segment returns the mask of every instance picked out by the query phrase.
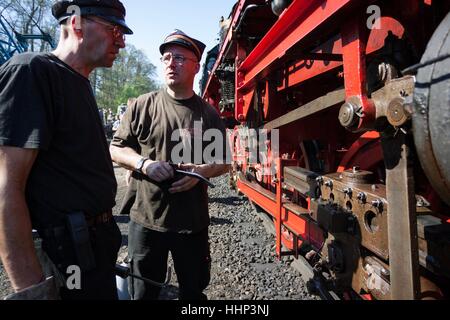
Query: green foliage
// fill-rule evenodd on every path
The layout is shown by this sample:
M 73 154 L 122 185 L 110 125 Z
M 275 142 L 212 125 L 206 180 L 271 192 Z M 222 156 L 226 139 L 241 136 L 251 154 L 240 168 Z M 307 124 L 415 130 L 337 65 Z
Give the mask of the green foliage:
M 156 68 L 148 59 L 144 53 L 131 45 L 127 45 L 121 52 L 114 64 L 112 68 L 106 68 L 98 69 L 92 73 L 90 79 L 96 96 L 97 102 L 100 108 L 108 108 L 116 112 L 118 104 L 126 104 L 129 98 L 134 98 L 145 93 L 159 89 L 159 85 L 154 80 Z

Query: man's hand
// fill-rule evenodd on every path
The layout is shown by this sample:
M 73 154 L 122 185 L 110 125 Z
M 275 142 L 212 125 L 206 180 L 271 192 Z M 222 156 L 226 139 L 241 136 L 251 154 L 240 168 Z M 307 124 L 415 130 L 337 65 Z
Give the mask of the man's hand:
M 172 167 L 169 163 L 165 162 L 157 162 L 149 160 L 147 160 L 144 164 L 143 170 L 149 178 L 157 182 L 160 182 L 173 178 L 175 173 Z
M 173 194 L 175 193 L 179 193 L 184 192 L 190 190 L 196 186 L 199 182 L 199 180 L 195 178 L 186 176 L 172 184 L 171 189 L 170 187 L 169 192 Z M 192 164 L 181 164 L 177 167 L 181 170 L 198 173 L 198 174 L 202 174 L 201 166 L 199 166 Z

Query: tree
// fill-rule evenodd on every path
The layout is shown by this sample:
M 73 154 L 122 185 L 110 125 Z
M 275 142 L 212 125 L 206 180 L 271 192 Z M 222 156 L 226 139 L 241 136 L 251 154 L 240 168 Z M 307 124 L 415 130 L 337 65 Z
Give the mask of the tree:
M 20 34 L 27 35 L 38 35 L 49 34 L 54 39 L 56 39 L 57 24 L 51 14 L 52 0 L 0 0 L 0 12 L 11 25 L 12 29 Z M 41 52 L 50 50 L 51 48 L 48 42 L 41 40 L 27 40 L 28 51 L 36 51 Z
M 112 68 L 108 69 L 101 68 L 92 74 L 90 79 L 96 96 L 99 107 L 104 108 L 109 108 L 116 111 L 118 106 L 122 104 L 126 104 L 129 98 L 135 98 L 142 94 L 158 89 L 159 86 L 154 79 L 156 72 L 156 67 L 151 63 L 143 52 L 137 49 L 132 45 L 128 44 L 126 48 L 120 53 Z

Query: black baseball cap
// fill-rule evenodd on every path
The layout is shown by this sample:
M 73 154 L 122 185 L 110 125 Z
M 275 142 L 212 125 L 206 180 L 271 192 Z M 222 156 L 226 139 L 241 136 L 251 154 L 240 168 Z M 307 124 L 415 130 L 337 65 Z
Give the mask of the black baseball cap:
M 181 30 L 176 29 L 166 37 L 163 43 L 160 47 L 160 53 L 163 54 L 166 46 L 172 44 L 179 45 L 184 47 L 188 49 L 194 53 L 198 59 L 200 61 L 206 45 L 199 41 L 187 35 Z
M 52 14 L 60 23 L 74 14 L 78 13 L 77 10 L 72 8 L 71 6 L 75 6 L 79 7 L 81 16 L 97 16 L 116 25 L 122 26 L 125 34 L 133 34 L 133 31 L 129 28 L 125 22 L 126 10 L 122 3 L 118 0 L 64 0 L 62 1 L 57 1 L 52 7 Z

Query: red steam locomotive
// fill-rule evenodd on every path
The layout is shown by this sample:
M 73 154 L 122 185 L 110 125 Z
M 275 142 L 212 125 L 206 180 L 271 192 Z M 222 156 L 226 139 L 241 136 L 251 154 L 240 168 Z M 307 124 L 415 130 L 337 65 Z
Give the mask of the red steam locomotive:
M 230 139 L 233 155 L 231 184 L 262 210 L 275 229 L 277 256 L 292 255 L 307 281 L 309 289 L 325 298 L 402 299 L 448 298 L 450 268 L 450 1 L 424 0 L 272 0 L 241 0 L 236 3 L 229 18 L 222 19 L 221 44 L 208 54 L 201 86 L 203 97 L 220 111 L 232 133 Z M 253 150 L 264 157 L 251 156 Z

